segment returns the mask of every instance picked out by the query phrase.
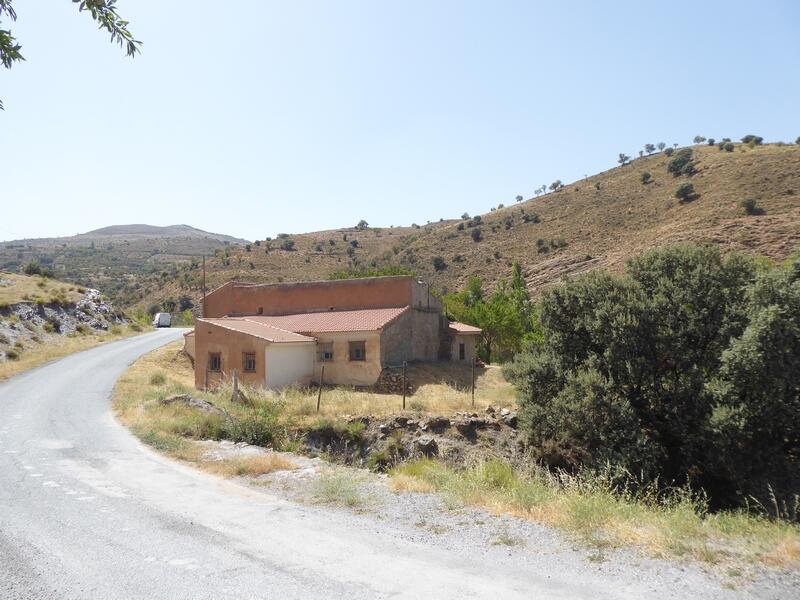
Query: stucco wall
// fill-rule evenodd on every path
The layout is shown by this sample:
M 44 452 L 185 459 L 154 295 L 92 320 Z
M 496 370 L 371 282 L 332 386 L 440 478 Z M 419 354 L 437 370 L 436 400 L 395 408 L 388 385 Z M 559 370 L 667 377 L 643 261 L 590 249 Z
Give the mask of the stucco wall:
M 318 339 L 316 350 L 318 355 L 322 345 L 327 342 L 333 342 L 333 361 L 320 362 L 317 356 L 314 369 L 314 380 L 318 382 L 323 364 L 325 368 L 324 382 L 332 384 L 365 386 L 374 384 L 377 380 L 382 369 L 381 360 L 381 342 L 379 332 L 349 332 L 347 333 L 324 333 L 314 334 Z M 365 341 L 366 361 L 349 361 L 349 341 Z
M 205 383 L 206 369 L 208 365 L 209 353 L 219 352 L 222 360 L 221 372 L 208 372 L 208 386 L 212 386 L 221 381 L 226 377 L 231 377 L 233 369 L 237 369 L 240 381 L 255 385 L 265 385 L 265 352 L 267 341 L 236 332 L 211 324 L 198 322 L 195 328 L 195 384 L 197 388 L 202 389 Z M 256 371 L 252 373 L 244 373 L 243 356 L 244 352 L 256 352 Z
M 456 362 L 462 362 L 468 364 L 476 358 L 476 352 L 477 342 L 480 336 L 475 334 L 454 334 L 452 338 L 451 353 L 451 361 Z M 465 357 L 463 361 L 459 360 L 459 343 L 465 343 Z
M 249 285 L 230 282 L 207 295 L 203 307 L 203 316 L 212 318 L 235 314 L 258 314 L 277 315 L 334 309 L 340 310 L 370 308 L 397 307 L 412 305 L 414 297 L 421 295 L 419 288 L 424 290 L 426 286 L 418 284 L 413 277 L 401 276 L 332 281 L 292 283 L 268 285 Z
M 183 349 L 185 353 L 189 355 L 194 361 L 196 357 L 195 346 L 195 335 L 184 335 L 184 345 Z

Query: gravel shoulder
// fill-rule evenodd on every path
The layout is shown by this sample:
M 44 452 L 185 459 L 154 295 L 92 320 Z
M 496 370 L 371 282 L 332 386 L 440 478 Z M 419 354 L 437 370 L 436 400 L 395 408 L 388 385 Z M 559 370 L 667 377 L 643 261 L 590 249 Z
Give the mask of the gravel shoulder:
M 670 599 L 699 598 L 705 599 L 734 598 L 783 599 L 800 595 L 800 572 L 786 570 L 755 568 L 744 570 L 649 558 L 630 550 L 588 548 L 571 541 L 558 532 L 536 523 L 505 515 L 494 515 L 484 510 L 452 502 L 436 493 L 396 492 L 391 489 L 388 476 L 330 463 L 322 459 L 280 452 L 276 454 L 296 464 L 297 469 L 276 471 L 256 477 L 236 478 L 250 488 L 300 505 L 322 517 L 333 513 L 349 529 L 366 534 L 379 532 L 384 535 L 480 561 L 497 569 L 498 575 L 510 571 L 533 572 L 557 579 L 570 572 L 575 579 L 593 581 L 598 590 L 611 589 L 621 597 Z M 207 458 L 228 458 L 272 453 L 262 448 L 227 442 L 201 441 Z M 344 500 L 325 492 L 325 484 L 333 481 Z

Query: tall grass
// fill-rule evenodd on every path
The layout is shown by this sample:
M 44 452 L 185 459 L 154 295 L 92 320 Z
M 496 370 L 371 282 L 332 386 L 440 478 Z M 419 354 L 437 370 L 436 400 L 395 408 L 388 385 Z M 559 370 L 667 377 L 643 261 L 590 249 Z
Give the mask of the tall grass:
M 400 465 L 391 471 L 393 487 L 399 491 L 440 491 L 450 507 L 466 504 L 483 507 L 497 514 L 510 514 L 556 527 L 582 543 L 601 548 L 633 545 L 655 556 L 686 557 L 712 563 L 731 561 L 752 561 L 781 566 L 800 565 L 800 530 L 798 526 L 739 511 L 709 513 L 704 499 L 684 488 L 658 491 L 652 486 L 635 491 L 631 488 L 619 488 L 614 477 L 605 473 L 576 475 L 557 473 L 535 466 L 525 473 L 500 460 L 484 460 L 462 470 L 455 470 L 438 461 L 423 459 Z

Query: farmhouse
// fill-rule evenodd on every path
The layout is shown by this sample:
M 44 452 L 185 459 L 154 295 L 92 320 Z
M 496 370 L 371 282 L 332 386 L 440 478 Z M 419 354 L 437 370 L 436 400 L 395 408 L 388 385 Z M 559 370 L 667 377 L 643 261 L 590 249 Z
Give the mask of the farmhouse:
M 236 372 L 241 381 L 274 389 L 293 384 L 303 385 L 323 378 L 326 383 L 365 386 L 375 384 L 384 369 L 400 365 L 405 361 L 434 361 L 438 360 L 473 361 L 480 329 L 460 323 L 448 322 L 441 301 L 431 294 L 428 285 L 409 275 L 346 280 L 276 284 L 253 284 L 230 282 L 208 294 L 203 301 L 201 318 L 197 320 L 193 335 L 187 337 L 186 349 L 190 348 L 195 360 L 195 383 L 198 388 L 209 387 Z

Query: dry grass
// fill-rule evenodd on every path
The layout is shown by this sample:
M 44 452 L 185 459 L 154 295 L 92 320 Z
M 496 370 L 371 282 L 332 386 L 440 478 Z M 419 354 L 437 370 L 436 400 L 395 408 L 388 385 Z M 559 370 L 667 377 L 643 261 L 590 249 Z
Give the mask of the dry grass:
M 499 461 L 482 462 L 458 472 L 428 459 L 401 465 L 391 472 L 393 488 L 398 491 L 424 491 L 432 489 L 442 493 L 449 505 L 469 504 L 482 507 L 496 514 L 508 514 L 536 521 L 562 530 L 577 540 L 597 548 L 632 546 L 658 557 L 685 557 L 709 563 L 738 564 L 754 563 L 789 568 L 800 567 L 800 527 L 737 511 L 708 514 L 704 503 L 683 490 L 675 490 L 666 498 L 647 491 L 637 494 L 616 491 L 609 479 L 601 476 L 581 477 L 555 474 L 536 468 L 524 474 Z
M 482 411 L 489 405 L 511 408 L 515 403 L 515 393 L 513 387 L 503 378 L 501 368 L 487 367 L 476 379 L 475 402 L 473 406 L 468 384 L 464 384 L 454 365 L 421 365 L 409 365 L 409 376 L 421 382 L 414 394 L 406 396 L 406 412 L 447 415 L 460 411 Z M 285 404 L 286 414 L 299 424 L 307 424 L 319 417 L 334 419 L 347 415 L 372 415 L 377 416 L 402 413 L 402 396 L 398 394 L 379 394 L 371 391 L 340 386 L 323 389 L 319 413 L 316 412 L 317 389 L 287 388 L 274 395 Z
M 379 266 L 392 265 L 408 268 L 429 280 L 435 288 L 451 291 L 463 287 L 469 275 L 480 275 L 490 286 L 500 278 L 510 276 L 512 260 L 520 262 L 533 291 L 560 280 L 563 275 L 599 268 L 620 272 L 626 260 L 656 246 L 683 241 L 719 245 L 725 252 L 735 250 L 782 260 L 800 244 L 800 146 L 769 144 L 752 148 L 738 144 L 734 153 L 722 152 L 715 147 L 693 146 L 698 172 L 690 179 L 699 195 L 694 202 L 681 204 L 672 196 L 676 185 L 687 177 L 675 178 L 665 170 L 670 158 L 659 152 L 565 186 L 562 190 L 482 214 L 483 242 L 472 242 L 469 228 L 457 229 L 460 219 L 431 223 L 420 228 L 344 229 L 292 235 L 296 251 L 265 250 L 265 245 L 250 248 L 230 247 L 231 256 L 213 258 L 207 262 L 209 287 L 215 287 L 231 280 L 267 282 L 323 279 L 348 265 L 345 236 L 360 243 L 354 257 L 360 267 L 376 261 Z M 178 278 L 163 287 L 157 276 L 143 283 L 143 302 L 186 292 Z M 766 213 L 760 216 L 745 215 L 739 203 L 746 197 L 755 198 Z M 433 268 L 432 258 L 441 255 L 448 266 L 439 272 Z M 540 222 L 525 221 L 522 211 L 540 216 Z M 641 172 L 651 172 L 652 183 L 641 184 Z M 537 251 L 539 238 L 548 244 L 548 252 Z M 550 247 L 550 240 L 566 240 L 567 246 Z
M 141 333 L 126 327 L 120 327 L 108 332 L 99 332 L 88 335 L 72 337 L 66 336 L 53 336 L 43 343 L 28 345 L 16 360 L 8 360 L 0 363 L 0 381 L 4 380 L 52 361 L 80 351 L 86 350 L 107 342 L 123 339 Z
M 25 301 L 49 303 L 54 300 L 64 303 L 74 303 L 82 299 L 81 286 L 39 276 L 31 276 L 15 273 L 0 271 L 0 279 L 11 284 L 0 285 L 0 306 L 18 303 Z
M 217 413 L 203 413 L 179 403 L 164 404 L 160 401 L 171 394 L 186 393 L 204 397 L 229 414 L 233 420 L 256 416 L 252 408 L 232 403 L 229 394 L 203 394 L 193 389 L 194 377 L 188 357 L 179 352 L 182 342 L 176 342 L 148 354 L 136 361 L 120 378 L 114 392 L 113 407 L 119 419 L 146 444 L 173 458 L 191 463 L 206 471 L 225 477 L 254 477 L 279 470 L 293 469 L 297 466 L 279 454 L 268 453 L 251 456 L 224 456 L 220 459 L 209 457 L 198 440 L 228 438 L 234 429 L 230 420 Z M 271 424 L 265 423 L 263 427 L 268 428 Z
M 229 458 L 218 460 L 212 460 L 200 459 L 199 464 L 203 470 L 228 478 L 245 476 L 255 477 L 276 471 L 297 469 L 297 465 L 285 458 L 277 454 L 265 454 L 263 455 Z

